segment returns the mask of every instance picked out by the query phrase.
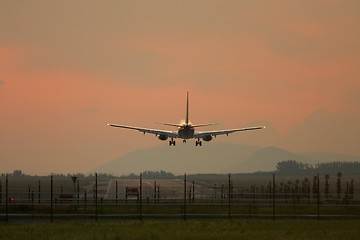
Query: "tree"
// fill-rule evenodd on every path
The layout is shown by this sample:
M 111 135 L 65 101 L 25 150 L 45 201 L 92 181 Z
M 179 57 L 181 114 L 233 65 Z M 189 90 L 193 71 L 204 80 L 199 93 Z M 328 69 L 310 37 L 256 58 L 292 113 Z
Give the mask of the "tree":
M 276 167 L 278 172 L 279 172 L 283 174 L 297 174 L 302 172 L 304 166 L 303 164 L 298 162 L 294 160 L 286 160 L 288 161 L 284 161 L 278 162 Z
M 15 177 L 23 176 L 24 175 L 22 171 L 20 170 L 14 170 L 12 175 Z
M 318 194 L 319 189 L 318 188 L 318 184 L 319 180 L 318 176 L 314 176 L 313 179 L 313 187 L 312 192 L 314 195 Z
M 304 193 L 305 192 L 308 199 L 308 203 L 310 203 L 310 183 L 308 178 L 306 176 L 304 179 L 304 191 L 305 189 Z
M 329 174 L 326 174 L 325 177 L 325 195 L 327 199 L 329 195 L 329 185 L 328 181 L 330 177 Z
M 343 173 L 339 172 L 337 174 L 338 179 L 337 180 L 337 198 L 340 199 L 341 197 L 341 180 L 342 174 Z

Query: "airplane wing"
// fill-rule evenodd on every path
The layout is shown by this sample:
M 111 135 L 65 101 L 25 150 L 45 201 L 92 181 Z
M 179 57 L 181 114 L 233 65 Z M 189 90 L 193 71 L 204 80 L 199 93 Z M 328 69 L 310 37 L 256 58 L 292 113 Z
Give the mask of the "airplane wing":
M 264 129 L 266 127 L 264 126 L 260 126 L 256 127 L 250 127 L 246 128 L 232 129 L 224 130 L 206 131 L 197 132 L 194 134 L 194 138 L 202 138 L 209 135 L 213 136 L 224 135 L 228 135 L 235 132 L 245 131 L 256 130 Z
M 145 134 L 146 133 L 157 135 L 163 135 L 167 136 L 171 138 L 176 138 L 178 137 L 178 133 L 177 132 L 162 130 L 154 129 L 142 128 L 130 126 L 125 125 L 109 124 L 108 125 L 108 126 L 122 128 L 126 129 L 135 130 L 139 131 Z

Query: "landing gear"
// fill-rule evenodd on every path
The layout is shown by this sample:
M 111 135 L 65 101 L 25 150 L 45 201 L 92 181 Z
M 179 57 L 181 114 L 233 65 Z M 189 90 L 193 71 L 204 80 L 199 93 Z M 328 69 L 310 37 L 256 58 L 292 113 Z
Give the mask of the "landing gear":
M 171 139 L 169 142 L 169 146 L 173 146 L 171 145 L 175 146 L 176 144 L 175 140 Z
M 202 146 L 202 142 L 199 138 L 196 142 L 196 146 Z
M 186 140 L 184 138 L 183 143 L 186 143 Z

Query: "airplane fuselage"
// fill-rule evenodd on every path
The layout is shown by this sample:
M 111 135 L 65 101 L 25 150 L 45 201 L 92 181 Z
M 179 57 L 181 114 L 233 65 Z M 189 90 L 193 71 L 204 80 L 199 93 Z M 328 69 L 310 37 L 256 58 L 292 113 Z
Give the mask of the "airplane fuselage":
M 183 125 L 180 127 L 179 128 L 178 132 L 179 138 L 186 139 L 190 139 L 194 138 L 194 134 L 195 132 L 194 128 L 190 125 Z

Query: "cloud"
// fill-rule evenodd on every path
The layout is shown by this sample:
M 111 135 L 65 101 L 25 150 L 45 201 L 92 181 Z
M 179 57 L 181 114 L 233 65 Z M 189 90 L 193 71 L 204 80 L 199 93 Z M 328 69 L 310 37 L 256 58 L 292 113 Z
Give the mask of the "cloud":
M 4 85 L 5 83 L 6 82 L 0 79 L 0 86 Z

